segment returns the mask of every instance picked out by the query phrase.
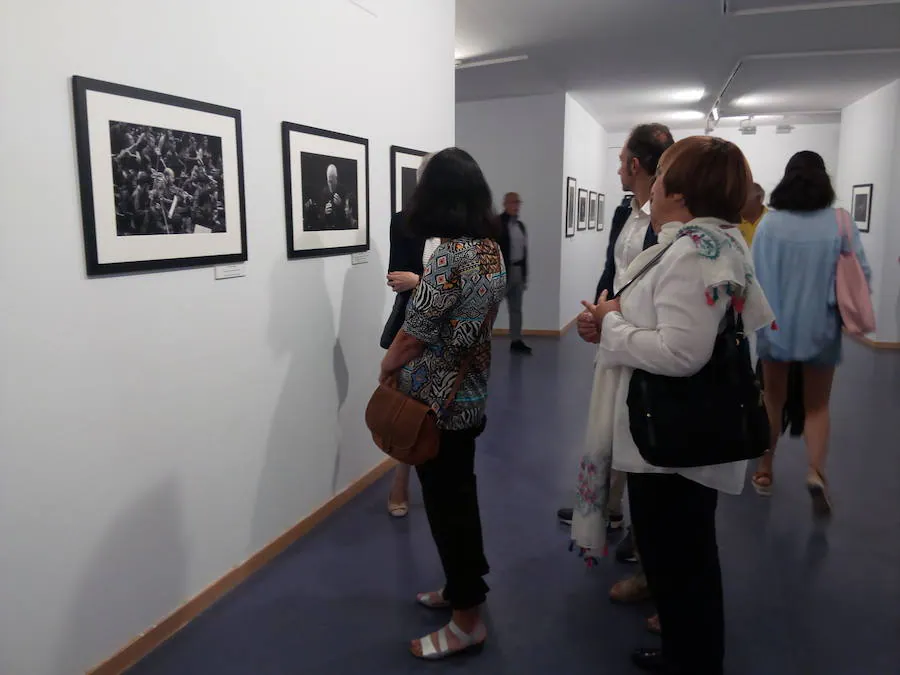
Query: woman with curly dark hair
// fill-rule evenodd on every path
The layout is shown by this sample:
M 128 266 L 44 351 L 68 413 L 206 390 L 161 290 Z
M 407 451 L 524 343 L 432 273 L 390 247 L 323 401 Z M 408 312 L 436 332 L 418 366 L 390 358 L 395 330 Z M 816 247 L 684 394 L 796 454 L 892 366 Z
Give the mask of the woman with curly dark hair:
M 484 551 L 474 468 L 476 438 L 484 431 L 493 319 L 506 291 L 505 270 L 497 239 L 497 221 L 493 213 L 491 192 L 477 163 L 467 152 L 451 147 L 436 154 L 428 163 L 411 200 L 408 218 L 409 232 L 424 240 L 438 236 L 442 240 L 427 265 L 408 305 L 404 324 L 382 361 L 380 382 L 395 381 L 402 392 L 429 405 L 436 412 L 441 444 L 436 458 L 416 467 L 431 531 L 442 563 L 445 581 L 441 590 L 419 594 L 416 601 L 431 609 L 452 609 L 452 620 L 440 630 L 412 642 L 410 649 L 417 658 L 436 660 L 482 645 L 486 638 L 486 628 L 479 615 L 489 589 L 483 578 L 489 570 Z M 457 390 L 454 383 L 462 372 L 461 383 Z

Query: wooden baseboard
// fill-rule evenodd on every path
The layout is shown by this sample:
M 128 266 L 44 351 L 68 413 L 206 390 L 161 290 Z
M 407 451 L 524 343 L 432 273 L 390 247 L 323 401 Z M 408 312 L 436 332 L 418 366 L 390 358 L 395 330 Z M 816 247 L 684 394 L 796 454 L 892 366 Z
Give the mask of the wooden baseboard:
M 192 598 L 167 617 L 141 634 L 115 654 L 97 666 L 87 671 L 86 675 L 118 675 L 134 665 L 175 634 L 200 614 L 271 561 L 299 539 L 387 473 L 395 464 L 392 460 L 388 458 L 263 548 Z
M 900 350 L 900 342 L 890 342 L 873 340 L 867 337 L 847 334 L 850 337 L 861 344 L 876 350 Z
M 575 324 L 577 320 L 577 317 L 558 330 L 532 330 L 526 329 L 522 331 L 523 336 L 542 337 L 551 337 L 560 338 L 566 334 Z M 509 330 L 504 328 L 494 328 L 492 334 L 497 337 L 509 336 Z

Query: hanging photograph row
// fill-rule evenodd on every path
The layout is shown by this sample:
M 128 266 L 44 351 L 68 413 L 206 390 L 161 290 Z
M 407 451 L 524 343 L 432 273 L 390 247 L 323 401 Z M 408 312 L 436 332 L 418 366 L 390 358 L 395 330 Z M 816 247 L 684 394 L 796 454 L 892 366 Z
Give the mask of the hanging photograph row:
M 244 189 L 241 117 L 239 110 L 122 85 L 73 76 L 74 113 L 87 272 L 91 276 L 247 261 L 247 234 Z M 283 121 L 282 132 L 287 258 L 305 258 L 348 254 L 369 250 L 369 163 L 367 139 Z M 416 170 L 425 152 L 392 146 L 390 159 L 392 212 L 401 210 L 416 187 Z
M 566 185 L 566 203 L 565 236 L 569 238 L 574 237 L 577 231 L 597 230 L 601 232 L 604 228 L 605 194 L 578 188 L 577 181 L 574 177 L 568 177 Z

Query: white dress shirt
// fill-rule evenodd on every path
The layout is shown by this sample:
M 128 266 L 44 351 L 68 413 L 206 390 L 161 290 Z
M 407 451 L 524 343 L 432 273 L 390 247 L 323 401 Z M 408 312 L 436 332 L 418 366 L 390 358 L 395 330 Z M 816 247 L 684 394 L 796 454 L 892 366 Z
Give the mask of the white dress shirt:
M 634 473 L 677 473 L 704 486 L 731 494 L 740 494 L 743 488 L 747 461 L 726 464 L 685 469 L 671 469 L 652 466 L 643 460 L 630 432 L 627 395 L 633 369 L 638 368 L 651 373 L 675 377 L 689 376 L 699 371 L 711 357 L 716 336 L 722 323 L 729 299 L 723 296 L 715 305 L 708 305 L 700 264 L 702 260 L 689 236 L 675 241 L 660 261 L 626 291 L 621 300 L 622 312 L 611 312 L 603 319 L 598 357 L 606 366 L 623 366 L 625 370 L 617 386 L 613 416 L 613 469 Z M 705 424 L 705 419 L 686 419 L 684 424 Z
M 613 289 L 616 293 L 624 284 L 623 279 L 626 271 L 631 262 L 642 252 L 647 229 L 650 223 L 650 203 L 648 199 L 642 207 L 638 204 L 637 199 L 633 198 L 631 204 L 632 210 L 617 239 L 614 251 L 614 259 L 616 268 Z

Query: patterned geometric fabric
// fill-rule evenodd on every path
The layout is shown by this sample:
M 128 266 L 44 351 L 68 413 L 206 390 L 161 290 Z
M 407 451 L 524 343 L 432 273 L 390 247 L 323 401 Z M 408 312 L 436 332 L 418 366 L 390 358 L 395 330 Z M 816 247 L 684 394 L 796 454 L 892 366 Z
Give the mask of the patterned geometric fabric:
M 491 320 L 504 296 L 506 288 L 506 272 L 498 245 L 493 240 L 462 238 L 443 243 L 437 248 L 424 270 L 420 283 L 409 302 L 403 331 L 426 344 L 423 354 L 406 365 L 399 374 L 398 386 L 401 391 L 429 405 L 438 415 L 438 428 L 450 430 L 462 430 L 479 426 L 485 412 L 491 356 Z M 473 358 L 463 382 L 453 402 L 443 409 L 456 379 L 461 362 L 467 355 Z

